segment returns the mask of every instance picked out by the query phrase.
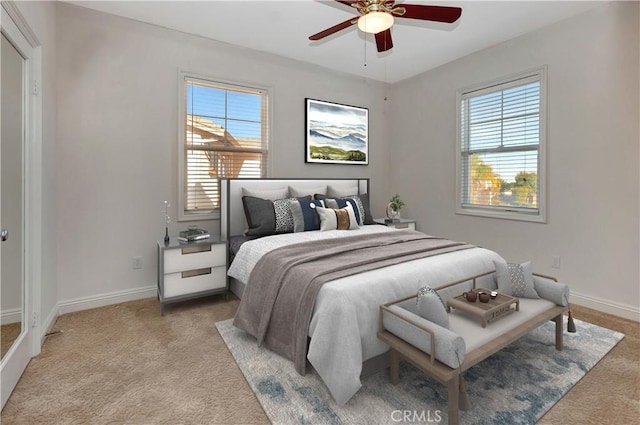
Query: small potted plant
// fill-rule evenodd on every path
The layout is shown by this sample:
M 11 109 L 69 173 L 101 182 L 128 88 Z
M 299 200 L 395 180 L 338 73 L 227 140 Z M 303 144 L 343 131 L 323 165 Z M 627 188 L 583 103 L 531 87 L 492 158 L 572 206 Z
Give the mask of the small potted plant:
M 393 195 L 387 207 L 387 217 L 392 220 L 400 220 L 400 212 L 402 208 L 405 204 L 397 193 Z

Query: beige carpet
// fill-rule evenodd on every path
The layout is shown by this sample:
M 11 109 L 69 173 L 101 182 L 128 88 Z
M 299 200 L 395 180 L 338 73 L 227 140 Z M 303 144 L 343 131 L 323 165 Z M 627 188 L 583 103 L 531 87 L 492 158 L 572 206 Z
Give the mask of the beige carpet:
M 164 317 L 160 317 L 158 303 L 154 298 L 65 315 L 59 318 L 54 329 L 64 331 L 48 338 L 40 355 L 32 360 L 2 412 L 2 424 L 120 424 L 269 424 L 267 418 L 213 324 L 232 317 L 238 304 L 236 299 L 226 302 L 218 296 L 169 306 Z M 557 404 L 539 422 L 545 424 L 631 424 L 640 414 L 640 324 L 580 308 L 575 308 L 575 317 L 625 333 L 626 337 Z

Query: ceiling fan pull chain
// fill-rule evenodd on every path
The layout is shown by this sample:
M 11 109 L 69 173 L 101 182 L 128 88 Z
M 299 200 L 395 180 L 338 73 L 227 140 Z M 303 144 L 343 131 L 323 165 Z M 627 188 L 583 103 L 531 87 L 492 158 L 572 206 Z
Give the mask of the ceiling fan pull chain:
M 363 39 L 364 63 L 364 67 L 368 66 L 367 65 L 367 60 L 366 43 L 366 33 Z

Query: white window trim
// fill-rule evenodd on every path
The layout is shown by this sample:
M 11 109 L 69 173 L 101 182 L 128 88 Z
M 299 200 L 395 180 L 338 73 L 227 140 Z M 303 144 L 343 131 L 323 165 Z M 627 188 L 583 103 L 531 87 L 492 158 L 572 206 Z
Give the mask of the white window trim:
M 271 144 L 273 127 L 272 122 L 273 111 L 272 88 L 263 86 L 259 84 L 235 81 L 231 81 L 224 79 L 178 69 L 178 119 L 179 117 L 178 129 L 178 222 L 183 222 L 209 220 L 220 220 L 220 210 L 215 210 L 209 213 L 185 214 L 185 202 L 184 198 L 185 194 L 184 182 L 185 174 L 184 158 L 185 152 L 184 146 L 185 140 L 185 121 L 183 118 L 186 113 L 186 104 L 184 90 L 184 79 L 188 78 L 219 83 L 223 85 L 243 87 L 250 87 L 256 89 L 266 91 L 268 99 L 268 130 L 267 135 L 269 143 L 267 154 L 267 162 L 266 177 L 272 176 L 272 148 Z
M 544 66 L 483 83 L 461 89 L 456 92 L 456 213 L 464 215 L 543 223 L 547 223 L 547 190 L 548 180 L 546 170 L 547 132 L 547 65 Z M 483 93 L 493 91 L 495 86 L 504 85 L 532 77 L 539 78 L 540 84 L 540 141 L 538 147 L 538 181 L 539 187 L 538 210 L 537 214 L 511 207 L 463 207 L 462 200 L 462 165 L 461 156 L 462 152 L 461 111 L 462 96 L 471 92 Z

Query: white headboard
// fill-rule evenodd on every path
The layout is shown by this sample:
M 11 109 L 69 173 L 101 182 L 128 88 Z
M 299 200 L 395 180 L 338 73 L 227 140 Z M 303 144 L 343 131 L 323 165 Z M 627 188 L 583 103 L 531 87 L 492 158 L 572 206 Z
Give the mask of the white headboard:
M 305 179 L 274 178 L 272 179 L 221 179 L 221 237 L 223 240 L 235 235 L 241 235 L 248 227 L 245 216 L 242 200 L 243 193 L 242 188 L 261 190 L 277 189 L 290 186 L 297 188 L 297 189 L 314 188 L 325 185 L 344 190 L 351 188 L 358 189 L 354 194 L 360 194 L 369 193 L 369 178 L 335 179 L 331 178 L 325 179 Z

